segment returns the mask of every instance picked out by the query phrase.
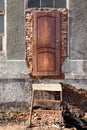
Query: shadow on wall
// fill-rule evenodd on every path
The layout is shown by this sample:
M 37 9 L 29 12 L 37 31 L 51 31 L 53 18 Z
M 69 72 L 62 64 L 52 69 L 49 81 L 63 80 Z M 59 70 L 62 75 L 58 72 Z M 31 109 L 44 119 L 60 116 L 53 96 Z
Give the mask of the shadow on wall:
M 77 89 L 73 86 L 68 84 L 62 84 L 63 88 L 63 103 L 65 103 L 65 102 L 70 104 L 72 106 L 76 107 L 76 108 L 81 110 L 85 112 L 87 112 L 87 90 L 81 89 Z

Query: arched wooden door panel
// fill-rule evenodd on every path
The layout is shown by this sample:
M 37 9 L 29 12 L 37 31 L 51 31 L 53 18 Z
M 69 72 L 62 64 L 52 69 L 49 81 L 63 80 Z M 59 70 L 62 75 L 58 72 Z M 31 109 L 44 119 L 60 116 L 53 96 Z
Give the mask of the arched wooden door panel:
M 33 52 L 33 76 L 60 76 L 61 74 L 61 68 L 60 64 L 61 66 L 60 59 L 60 13 L 58 12 L 35 12 L 34 15 L 34 22 L 33 39 L 33 45 L 34 43 L 33 47 L 34 51 Z

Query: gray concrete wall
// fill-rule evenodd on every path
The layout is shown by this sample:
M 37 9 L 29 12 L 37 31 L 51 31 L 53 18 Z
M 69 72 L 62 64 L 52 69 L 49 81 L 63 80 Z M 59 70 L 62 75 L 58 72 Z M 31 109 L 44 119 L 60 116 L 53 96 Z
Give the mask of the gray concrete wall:
M 31 80 L 19 79 L 12 79 L 14 80 L 8 79 L 3 79 L 5 80 L 1 79 L 3 80 L 0 79 L 0 108 L 4 108 L 3 107 L 6 109 L 10 108 L 8 107 L 13 107 L 18 108 L 18 107 L 23 109 L 24 108 L 29 107 L 31 96 L 31 85 L 32 81 Z
M 87 0 L 70 0 L 69 5 L 70 11 L 69 11 L 70 27 L 69 25 L 70 29 L 70 33 L 69 35 L 70 39 L 69 37 L 70 43 L 69 51 L 70 53 L 69 58 L 73 60 L 83 59 L 87 60 Z
M 25 31 L 25 24 L 24 7 L 24 0 L 7 0 L 7 3 L 5 0 L 6 4 L 5 2 L 6 7 L 5 11 L 6 19 L 6 24 L 5 22 L 6 29 L 5 27 L 6 31 L 5 30 L 6 34 L 6 39 L 4 41 L 6 40 L 6 54 L 4 54 L 4 53 L 0 55 L 0 79 L 12 79 L 19 78 L 17 79 L 24 78 L 29 78 L 28 74 L 29 72 L 29 71 L 26 64 L 26 47 L 25 38 L 26 40 Z
M 26 50 L 25 37 L 26 39 L 25 32 L 25 25 L 24 8 L 24 0 L 7 0 L 6 4 L 5 2 L 6 7 L 7 7 L 5 11 L 6 19 L 6 29 L 7 34 L 4 34 L 7 36 L 5 40 L 6 40 L 6 56 L 4 52 L 0 52 L 0 103 L 2 107 L 14 104 L 17 106 L 17 103 L 21 105 L 19 106 L 23 105 L 21 106 L 23 107 L 25 103 L 27 107 L 28 106 L 30 102 L 31 94 L 31 80 L 27 81 L 28 78 L 29 80 L 29 74 L 28 76 L 29 71 L 26 64 Z M 27 101 L 27 105 L 26 103 Z M 3 105 L 4 103 L 4 106 Z
M 29 108 L 29 106 L 31 102 L 31 91 L 32 83 L 40 83 L 55 84 L 60 83 L 60 82 L 64 84 L 68 84 L 70 86 L 71 84 L 74 88 L 75 86 L 75 89 L 81 89 L 79 88 L 87 90 L 87 80 L 51 80 L 47 79 L 49 80 L 45 79 L 44 80 L 38 79 L 39 80 L 35 79 L 31 80 L 30 79 L 24 80 L 26 79 L 5 79 L 7 80 L 3 79 L 5 80 L 0 80 L 0 109 L 9 109 L 13 108 L 20 109 Z M 67 99 L 69 98 L 68 96 Z M 85 102 L 87 102 L 86 100 Z
M 86 31 L 87 25 L 87 0 L 70 0 L 69 3 L 69 35 L 68 48 L 68 52 L 69 50 L 68 56 L 65 61 L 63 65 L 62 69 L 66 76 L 64 77 L 67 79 L 87 79 L 87 29 Z
M 0 79 L 24 79 L 25 77 L 25 79 L 29 78 L 29 74 L 28 76 L 29 70 L 27 69 L 26 62 L 27 61 L 20 61 L 22 60 L 16 61 L 12 61 L 6 60 L 8 61 L 4 60 L 3 56 L 2 55 L 0 62 L 1 62 L 0 65 Z
M 7 59 L 10 60 L 21 60 L 25 59 L 25 51 L 26 53 L 25 48 L 26 48 L 25 45 L 25 25 L 24 10 L 24 0 L 7 0 Z

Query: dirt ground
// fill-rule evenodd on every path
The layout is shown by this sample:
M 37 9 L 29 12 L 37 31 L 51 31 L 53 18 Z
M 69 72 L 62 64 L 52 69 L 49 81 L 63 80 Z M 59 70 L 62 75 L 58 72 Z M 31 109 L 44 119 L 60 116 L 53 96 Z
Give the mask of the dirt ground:
M 36 122 L 34 118 L 33 120 L 34 116 L 32 119 L 35 125 L 34 127 L 30 128 L 28 128 L 29 122 L 29 120 L 26 120 L 25 122 L 25 120 L 21 122 L 16 123 L 18 122 L 13 123 L 15 122 L 0 124 L 0 130 L 60 130 L 60 126 L 59 128 L 57 124 L 56 125 L 52 123 L 51 123 L 54 116 L 53 117 L 51 113 L 51 118 L 47 113 L 46 116 L 45 116 L 47 120 L 51 121 L 50 122 L 50 124 L 42 126 L 41 127 L 42 122 L 41 124 L 40 120 L 37 119 L 39 118 L 36 118 L 36 117 L 38 117 L 38 116 L 36 116 L 35 115 L 36 120 Z M 70 129 L 66 128 L 62 128 L 62 130 L 76 130 L 76 128 L 72 128 Z M 86 112 L 85 118 L 87 118 L 87 114 Z M 42 121 L 43 123 L 44 121 L 44 117 Z M 41 116 L 43 115 L 42 114 L 40 111 Z M 53 114 L 56 116 L 56 115 L 54 112 Z M 43 114 L 45 115 L 45 113 Z M 39 117 L 40 118 L 42 118 L 40 117 Z M 57 117 L 56 118 L 57 120 Z M 39 124 L 40 123 L 40 126 Z
M 46 127 L 39 127 L 33 128 L 35 127 L 31 128 L 26 128 L 26 125 L 22 123 L 23 124 L 9 124 L 0 126 L 0 130 L 50 130 L 48 129 L 53 130 L 58 130 L 58 128 L 45 126 Z M 62 129 L 65 130 L 70 130 L 72 129 L 64 128 L 66 129 Z
M 0 130 L 26 130 L 26 126 L 23 124 L 5 124 L 7 125 L 2 125 L 0 126 Z

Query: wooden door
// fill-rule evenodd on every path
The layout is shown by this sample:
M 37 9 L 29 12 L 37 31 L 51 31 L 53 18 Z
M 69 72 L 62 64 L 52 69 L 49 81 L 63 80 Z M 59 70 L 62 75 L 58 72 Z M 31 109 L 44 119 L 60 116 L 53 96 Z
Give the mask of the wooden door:
M 61 72 L 60 59 L 60 13 L 58 12 L 35 12 L 34 15 L 34 22 L 33 39 L 33 45 L 34 43 L 33 47 L 34 51 L 33 49 L 33 76 L 60 76 Z

